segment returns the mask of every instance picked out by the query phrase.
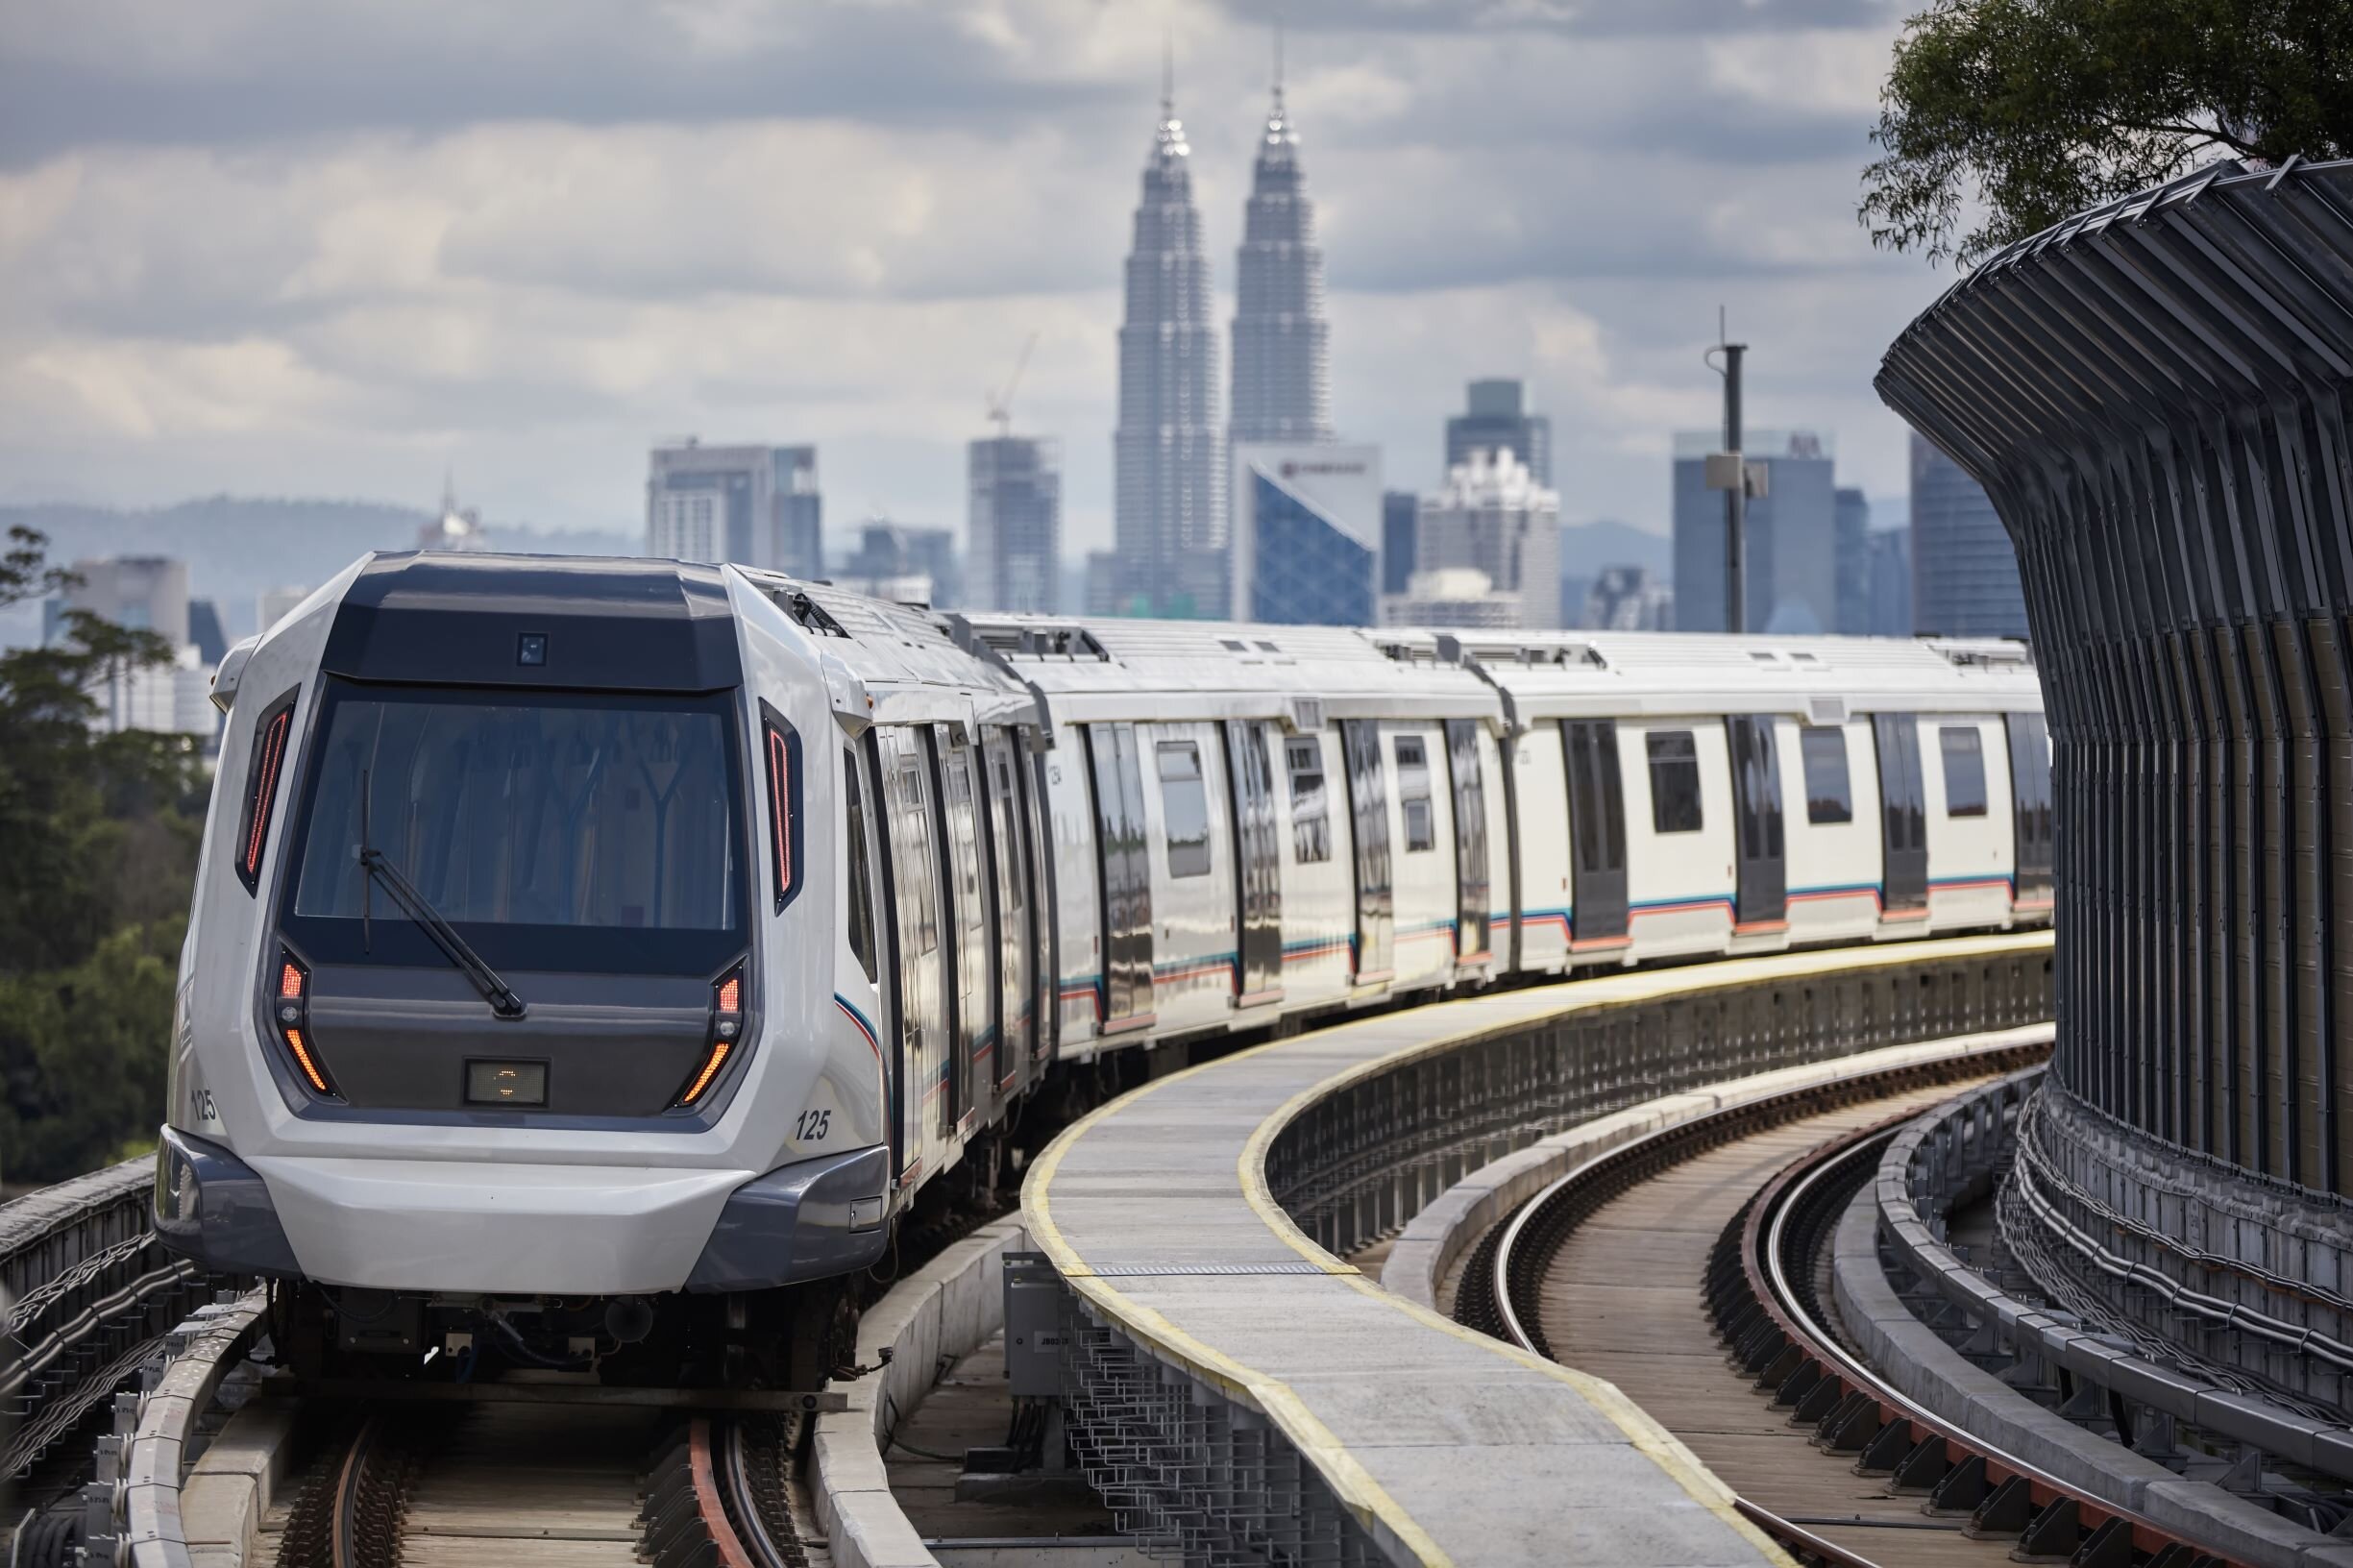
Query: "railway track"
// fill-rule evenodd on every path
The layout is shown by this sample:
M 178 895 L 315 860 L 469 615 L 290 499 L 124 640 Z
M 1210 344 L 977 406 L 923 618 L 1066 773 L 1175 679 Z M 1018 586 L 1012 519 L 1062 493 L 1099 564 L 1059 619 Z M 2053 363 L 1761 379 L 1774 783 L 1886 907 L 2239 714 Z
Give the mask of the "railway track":
M 1801 1561 L 1841 1568 L 2041 1561 L 2106 1568 L 2229 1568 L 2231 1560 L 2151 1521 L 2108 1505 L 1928 1414 L 1882 1382 L 1845 1344 L 1823 1282 L 1830 1241 L 1842 1215 L 1900 1126 L 1952 1091 L 1953 1083 L 1916 1069 L 1797 1093 L 1665 1129 L 1573 1170 L 1531 1200 L 1473 1249 L 1456 1295 L 1457 1318 L 1614 1383 L 1669 1427 L 1741 1495 L 1741 1510 Z M 1966 1068 L 1972 1078 L 2002 1066 L 1982 1061 Z
M 805 1568 L 806 1559 L 790 1511 L 788 1467 L 802 1418 L 770 1415 L 675 1417 L 643 1409 L 586 1409 L 527 1405 L 460 1406 L 400 1405 L 359 1409 L 321 1446 L 278 1536 L 277 1568 L 428 1568 L 498 1559 L 512 1568 L 597 1568 L 650 1563 L 656 1568 Z

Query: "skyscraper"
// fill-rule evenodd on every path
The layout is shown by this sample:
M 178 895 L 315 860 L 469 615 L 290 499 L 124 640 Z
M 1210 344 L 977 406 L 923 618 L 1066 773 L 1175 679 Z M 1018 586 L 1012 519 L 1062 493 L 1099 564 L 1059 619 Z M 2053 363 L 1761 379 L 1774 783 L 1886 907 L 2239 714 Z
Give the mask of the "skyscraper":
M 1871 635 L 1907 637 L 1913 635 L 1911 541 L 1908 529 L 1895 528 L 1872 532 L 1868 537 L 1868 555 L 1871 582 L 1871 616 L 1867 630 Z
M 2026 637 L 2028 629 L 2015 549 L 1983 488 L 1939 449 L 1915 431 L 1911 438 L 1911 542 L 1914 624 L 1918 631 L 1933 635 Z
M 1383 522 L 1380 450 L 1370 445 L 1241 442 L 1232 448 L 1235 488 L 1232 498 L 1234 580 L 1230 611 L 1237 619 L 1276 624 L 1363 625 L 1373 623 L 1380 587 Z
M 1060 566 L 1061 477 L 1059 446 L 1054 441 L 1005 434 L 971 442 L 968 448 L 968 603 L 976 609 L 1052 614 L 1056 610 Z
M 1230 442 L 1325 442 L 1333 439 L 1321 252 L 1314 242 L 1313 215 L 1298 159 L 1296 136 L 1284 108 L 1279 46 L 1271 107 L 1259 146 L 1238 259 L 1238 301 L 1234 324 Z
M 1172 87 L 1164 87 L 1160 125 L 1142 175 L 1142 195 L 1134 219 L 1133 247 L 1126 263 L 1124 318 L 1119 332 L 1118 425 L 1115 438 L 1115 597 L 1123 609 L 1166 615 L 1220 618 L 1226 613 L 1225 481 L 1216 404 L 1217 345 L 1211 320 L 1212 283 L 1189 182 L 1189 150 L 1173 107 Z
M 1464 463 L 1452 466 L 1446 485 L 1421 499 L 1415 555 L 1415 576 L 1468 568 L 1486 575 L 1493 592 L 1517 595 L 1522 604 L 1518 625 L 1527 628 L 1551 628 L 1559 619 L 1559 500 L 1557 494 L 1535 481 L 1530 469 L 1511 452 L 1477 449 Z M 1409 583 L 1409 595 L 1432 597 Z
M 1843 486 L 1834 490 L 1834 559 L 1837 622 L 1831 629 L 1846 635 L 1868 635 L 1871 622 L 1870 504 L 1861 488 Z
M 1753 633 L 1816 634 L 1840 630 L 1838 520 L 1832 447 L 1828 436 L 1808 430 L 1752 430 L 1744 443 L 1746 460 L 1767 469 L 1767 493 L 1750 500 L 1746 514 L 1746 628 Z M 1704 456 L 1722 447 L 1720 431 L 1682 432 L 1676 437 L 1673 486 L 1675 615 L 1679 630 L 1725 630 L 1725 496 L 1705 486 Z
M 1526 412 L 1524 383 L 1511 379 L 1487 379 L 1467 383 L 1466 413 L 1447 418 L 1445 430 L 1446 461 L 1449 469 L 1468 461 L 1473 451 L 1508 449 L 1532 473 L 1536 484 L 1550 488 L 1553 484 L 1550 418 Z
M 709 562 L 729 562 L 779 570 L 803 577 L 822 576 L 821 502 L 814 447 L 706 446 L 692 437 L 653 449 L 648 484 L 647 552 L 654 557 Z

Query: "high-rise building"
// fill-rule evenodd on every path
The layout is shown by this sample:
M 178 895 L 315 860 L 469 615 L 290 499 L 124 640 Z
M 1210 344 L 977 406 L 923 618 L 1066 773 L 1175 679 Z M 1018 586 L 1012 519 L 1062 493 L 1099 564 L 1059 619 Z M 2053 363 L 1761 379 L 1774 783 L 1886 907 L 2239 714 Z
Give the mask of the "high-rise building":
M 1221 618 L 1226 614 L 1226 482 L 1216 404 L 1217 341 L 1211 320 L 1211 276 L 1189 182 L 1189 149 L 1166 90 L 1154 144 L 1144 169 L 1125 275 L 1124 319 L 1119 331 L 1118 424 L 1115 439 L 1115 547 L 1119 602 L 1167 616 Z
M 1385 491 L 1383 496 L 1382 593 L 1404 594 L 1414 567 L 1420 496 L 1413 491 Z
M 197 649 L 200 663 L 208 668 L 217 666 L 227 651 L 228 641 L 215 602 L 208 599 L 192 599 L 189 602 L 189 640 Z
M 1445 429 L 1446 461 L 1449 468 L 1468 461 L 1473 451 L 1509 449 L 1532 474 L 1537 484 L 1550 488 L 1554 482 L 1550 417 L 1529 413 L 1525 407 L 1525 387 L 1518 379 L 1486 379 L 1468 382 L 1465 413 L 1447 418 Z
M 1871 595 L 1871 615 L 1866 630 L 1873 636 L 1911 637 L 1915 631 L 1912 602 L 1911 539 L 1908 529 L 1897 528 L 1872 532 L 1867 541 Z
M 1279 62 L 1271 106 L 1258 150 L 1238 260 L 1237 312 L 1234 321 L 1229 442 L 1313 443 L 1331 441 L 1328 325 L 1324 315 L 1322 254 L 1315 244 L 1312 207 L 1306 193 L 1295 134 L 1285 110 Z
M 1382 580 L 1381 556 L 1383 523 L 1380 449 L 1366 445 L 1238 442 L 1232 449 L 1233 582 L 1229 604 L 1236 619 L 1279 624 L 1366 625 L 1374 619 Z
M 1675 628 L 1675 595 L 1672 586 L 1654 580 L 1645 567 L 1620 565 L 1602 568 L 1588 594 L 1581 618 L 1583 629 L 1653 631 L 1671 630 Z
M 1517 595 L 1523 604 L 1518 625 L 1531 630 L 1555 626 L 1559 611 L 1559 501 L 1556 493 L 1539 483 L 1512 451 L 1474 448 L 1466 461 L 1451 466 L 1446 485 L 1421 499 L 1415 551 L 1416 575 L 1469 567 L 1485 574 L 1494 592 Z
M 905 526 L 876 517 L 861 527 L 858 549 L 843 559 L 832 577 L 841 586 L 877 598 L 927 603 L 935 608 L 957 608 L 964 603 L 962 568 L 951 530 Z
M 1026 613 L 1053 613 L 1057 606 L 1060 567 L 1061 483 L 1059 444 L 1050 440 L 1003 434 L 971 442 L 968 447 L 968 563 L 967 601 L 971 608 Z
M 1841 628 L 1837 510 L 1833 446 L 1828 436 L 1809 430 L 1751 430 L 1744 443 L 1746 460 L 1766 469 L 1767 493 L 1750 499 L 1746 513 L 1746 630 L 1780 634 L 1825 634 Z M 1679 432 L 1675 441 L 1673 483 L 1675 614 L 1680 630 L 1725 630 L 1725 494 L 1706 486 L 1704 458 L 1722 446 L 1720 431 Z
M 1981 486 L 1931 442 L 1914 431 L 1910 449 L 1913 621 L 1917 631 L 1933 635 L 2027 637 L 2028 629 L 2016 553 L 2010 537 Z
M 778 570 L 803 577 L 822 576 L 821 502 L 815 447 L 704 446 L 695 437 L 654 448 L 648 485 L 647 553 L 655 557 L 706 562 L 730 562 Z
M 1381 600 L 1381 624 L 1387 626 L 1417 626 L 1492 630 L 1523 628 L 1523 596 L 1496 588 L 1486 572 L 1468 567 L 1453 567 L 1413 573 L 1404 593 L 1384 596 Z
M 124 628 L 153 632 L 176 649 L 189 643 L 189 576 L 186 561 L 164 556 L 126 555 L 75 561 L 71 569 L 81 581 L 55 601 L 60 610 L 85 610 Z M 61 616 L 51 617 L 61 624 Z
M 307 586 L 288 585 L 263 590 L 257 598 L 257 630 L 265 635 L 282 620 L 301 605 L 315 590 Z
M 1119 558 L 1115 551 L 1089 551 L 1084 560 L 1084 592 L 1082 601 L 1083 613 L 1091 617 L 1121 616 L 1131 612 L 1132 605 L 1120 598 L 1121 576 Z
M 1859 487 L 1841 486 L 1834 489 L 1834 569 L 1836 576 L 1836 632 L 1851 635 L 1867 635 L 1871 621 L 1871 588 L 1869 549 L 1870 502 Z

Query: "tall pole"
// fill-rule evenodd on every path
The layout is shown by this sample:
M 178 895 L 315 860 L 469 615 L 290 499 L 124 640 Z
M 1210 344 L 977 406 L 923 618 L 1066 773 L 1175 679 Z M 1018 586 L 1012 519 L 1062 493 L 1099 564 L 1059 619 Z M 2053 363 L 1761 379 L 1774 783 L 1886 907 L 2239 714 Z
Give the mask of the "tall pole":
M 1745 544 L 1746 469 L 1742 453 L 1741 375 L 1746 344 L 1720 343 L 1724 357 L 1724 446 L 1733 460 L 1733 481 L 1726 491 L 1726 631 L 1733 633 L 1745 632 L 1746 548 Z

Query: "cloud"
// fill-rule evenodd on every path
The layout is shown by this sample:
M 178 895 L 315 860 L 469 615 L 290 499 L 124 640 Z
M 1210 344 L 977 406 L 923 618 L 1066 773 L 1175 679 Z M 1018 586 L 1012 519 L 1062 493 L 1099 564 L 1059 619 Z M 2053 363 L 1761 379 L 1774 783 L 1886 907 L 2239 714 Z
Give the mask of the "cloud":
M 1217 287 L 1230 291 L 1250 153 L 1267 98 L 1269 6 L 1207 0 L 513 0 L 494 8 L 438 0 L 89 1 L 0 11 L 0 492 L 165 501 L 206 490 L 429 498 L 447 462 L 496 517 L 635 527 L 647 442 L 664 436 L 819 441 L 836 538 L 870 505 L 961 526 L 963 448 L 1030 330 L 1042 333 L 1017 409 L 1021 426 L 1064 438 L 1072 548 L 1107 537 L 1118 286 L 1168 24 Z M 1873 0 L 1287 0 L 1288 86 L 1330 266 L 1336 415 L 1349 435 L 1383 441 L 1393 479 L 1434 480 L 1439 424 L 1471 375 L 1524 373 L 1555 419 L 1570 514 L 1664 526 L 1666 432 L 1712 420 L 1716 383 L 1696 360 L 1722 301 L 1755 347 L 1758 420 L 1840 426 L 1843 461 L 1880 492 L 1903 487 L 1900 438 L 1867 389 L 1880 348 L 1945 280 L 1873 253 L 1851 213 L 1896 12 Z

